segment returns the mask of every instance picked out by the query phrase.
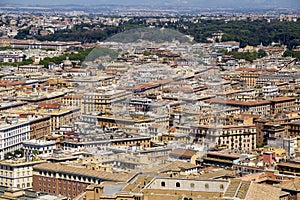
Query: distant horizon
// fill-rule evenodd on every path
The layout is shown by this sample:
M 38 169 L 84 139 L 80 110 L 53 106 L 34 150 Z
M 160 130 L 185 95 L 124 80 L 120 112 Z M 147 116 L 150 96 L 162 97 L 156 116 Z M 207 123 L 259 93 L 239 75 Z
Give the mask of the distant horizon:
M 124 1 L 116 0 L 111 0 L 108 2 L 105 0 L 85 0 L 87 1 L 79 0 L 73 0 L 72 2 L 65 0 L 45 0 L 41 2 L 37 2 L 36 0 L 26 0 L 22 1 L 18 0 L 2 0 L 0 5 L 25 6 L 48 6 L 71 5 L 85 6 L 88 7 L 105 5 L 126 6 L 144 6 L 163 7 L 167 6 L 172 7 L 184 7 L 207 8 L 224 8 L 245 9 L 249 8 L 250 9 L 264 9 L 281 8 L 285 8 L 300 9 L 300 0 L 209 0 L 211 1 L 203 0 L 154 0 L 150 1 L 142 0 L 128 0 Z

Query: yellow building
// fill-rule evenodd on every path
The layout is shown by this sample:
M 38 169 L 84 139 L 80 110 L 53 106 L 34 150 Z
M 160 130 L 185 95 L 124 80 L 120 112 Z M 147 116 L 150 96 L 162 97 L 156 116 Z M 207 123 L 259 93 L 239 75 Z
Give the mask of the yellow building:
M 264 151 L 271 152 L 269 151 L 273 151 L 274 152 L 276 156 L 281 156 L 279 157 L 284 156 L 286 156 L 286 150 L 281 148 L 272 147 L 270 146 L 266 146 L 265 148 L 264 146 Z
M 126 90 L 112 90 L 108 91 L 100 91 L 93 93 L 87 93 L 83 95 L 81 111 L 84 113 L 98 112 L 107 113 L 111 113 L 112 105 L 112 104 L 123 101 L 127 98 L 126 97 L 131 93 L 124 91 Z
M 36 111 L 37 114 L 49 115 L 50 117 L 50 131 L 53 131 L 63 125 L 67 125 L 71 124 L 75 122 L 79 119 L 80 112 L 80 108 L 74 107 L 64 107 L 59 105 L 59 107 L 55 108 L 49 108 L 49 106 L 48 105 L 52 105 L 50 104 L 46 105 L 48 107 L 44 108 L 41 108 Z
M 64 96 L 62 100 L 62 103 L 65 105 L 75 107 L 80 107 L 81 109 L 82 104 L 83 94 L 71 94 Z
M 2 186 L 9 187 L 26 189 L 27 188 L 32 188 L 32 181 L 33 181 L 32 177 L 33 167 L 34 165 L 46 162 L 45 160 L 31 161 L 26 162 L 25 160 L 5 160 L 0 162 L 0 185 Z
M 262 74 L 258 72 L 244 72 L 240 74 L 240 80 L 241 80 L 245 82 L 247 86 L 256 86 L 256 84 L 258 77 L 260 77 Z
M 186 143 L 187 141 L 187 134 L 172 132 L 170 133 L 163 133 L 161 136 L 161 142 L 165 142 L 174 141 Z

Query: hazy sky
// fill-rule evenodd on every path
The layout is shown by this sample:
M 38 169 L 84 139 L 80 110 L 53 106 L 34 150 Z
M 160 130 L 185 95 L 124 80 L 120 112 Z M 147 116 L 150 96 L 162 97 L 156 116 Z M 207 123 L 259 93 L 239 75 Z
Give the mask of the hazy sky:
M 300 9 L 300 0 L 149 0 L 91 0 L 0 0 L 0 3 L 12 4 L 31 5 L 51 5 L 74 4 L 88 5 L 103 4 L 107 4 L 130 5 L 152 5 L 156 6 L 163 5 L 187 6 L 210 7 L 227 7 L 242 8 L 240 7 L 247 8 L 262 8 L 279 7 L 283 7 L 296 8 Z

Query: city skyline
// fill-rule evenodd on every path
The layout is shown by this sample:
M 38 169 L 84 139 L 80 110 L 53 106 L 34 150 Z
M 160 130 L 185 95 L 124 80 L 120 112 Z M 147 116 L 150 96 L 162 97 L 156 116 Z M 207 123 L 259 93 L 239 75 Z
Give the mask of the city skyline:
M 181 7 L 188 7 L 211 8 L 256 8 L 260 9 L 265 8 L 300 8 L 300 2 L 296 0 L 289 0 L 285 1 L 281 0 L 269 0 L 271 1 L 263 0 L 256 0 L 252 1 L 248 0 L 241 1 L 235 0 L 213 0 L 209 1 L 199 0 L 200 1 L 192 0 L 179 0 L 173 1 L 167 0 L 161 1 L 155 0 L 150 2 L 146 1 L 132 0 L 123 1 L 117 0 L 112 0 L 108 2 L 103 0 L 98 1 L 96 0 L 91 0 L 85 1 L 79 0 L 75 0 L 71 2 L 65 0 L 61 1 L 55 0 L 47 0 L 40 2 L 32 0 L 21 1 L 17 0 L 7 1 L 9 0 L 4 0 L 0 5 L 20 5 L 24 6 L 24 5 L 28 6 L 37 5 L 43 6 L 64 5 L 81 5 L 85 6 L 102 5 L 118 5 L 135 6 L 150 5 L 156 7 L 166 6 Z

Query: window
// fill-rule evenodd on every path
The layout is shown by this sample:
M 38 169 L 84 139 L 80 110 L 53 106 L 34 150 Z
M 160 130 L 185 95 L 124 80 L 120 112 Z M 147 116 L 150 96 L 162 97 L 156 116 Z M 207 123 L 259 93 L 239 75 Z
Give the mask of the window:
M 176 187 L 180 187 L 180 183 L 178 182 L 176 182 Z
M 161 182 L 161 186 L 164 187 L 165 187 L 165 182 Z
M 191 188 L 194 188 L 195 186 L 194 182 L 193 184 L 192 182 L 190 185 Z
M 207 184 L 205 184 L 205 188 L 208 189 L 209 187 L 209 185 Z
M 222 190 L 224 189 L 224 185 L 222 183 L 220 186 L 221 191 Z

